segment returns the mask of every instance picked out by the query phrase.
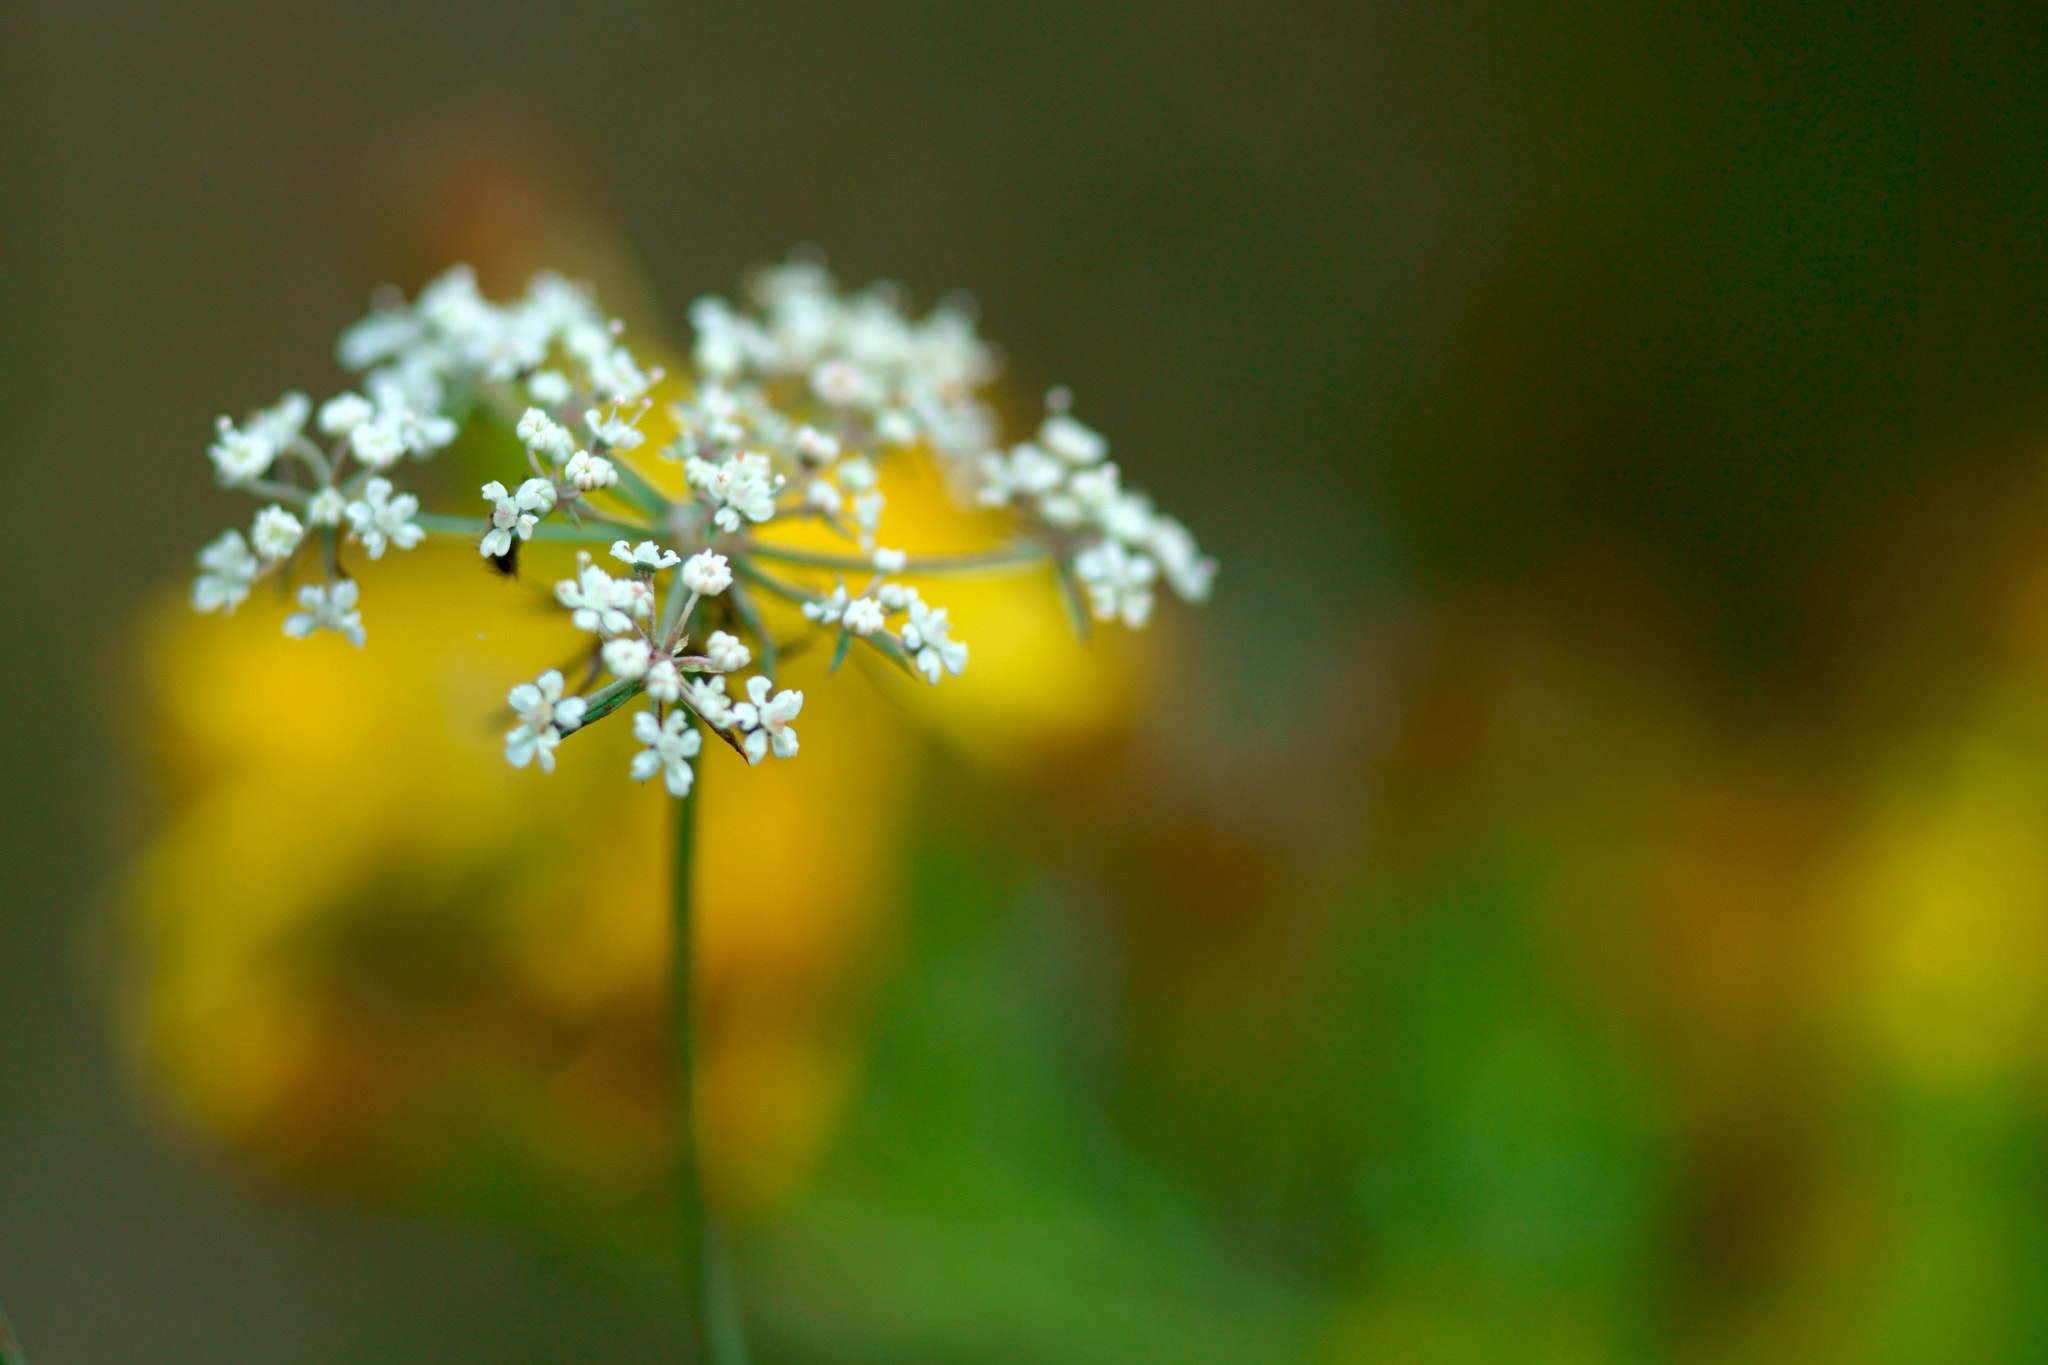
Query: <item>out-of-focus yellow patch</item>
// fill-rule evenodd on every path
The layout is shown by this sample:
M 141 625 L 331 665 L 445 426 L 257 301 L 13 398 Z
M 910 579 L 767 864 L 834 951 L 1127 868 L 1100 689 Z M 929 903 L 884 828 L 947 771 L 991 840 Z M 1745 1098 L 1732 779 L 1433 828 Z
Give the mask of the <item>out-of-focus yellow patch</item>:
M 1862 1013 L 1881 1052 L 1911 1081 L 1938 1092 L 2004 1082 L 2048 1059 L 2048 774 L 2048 713 L 2034 678 L 1988 707 L 1969 731 L 1919 753 L 1884 800 L 1862 845 L 1856 909 L 1865 937 Z
M 148 733 L 166 789 L 168 818 L 132 874 L 141 985 L 132 1024 L 141 1059 L 191 1123 L 284 1175 L 421 1202 L 467 1197 L 494 1205 L 631 1200 L 659 1191 L 668 1171 L 668 890 L 673 802 L 625 777 L 633 742 L 622 716 L 565 740 L 555 774 L 513 770 L 501 758 L 506 689 L 588 647 L 545 590 L 570 567 L 566 549 L 531 544 L 520 584 L 492 577 L 470 547 L 430 547 L 359 566 L 369 646 L 360 652 L 329 633 L 301 642 L 282 636 L 283 601 L 259 596 L 231 618 L 201 617 L 168 598 L 148 616 Z M 1020 588 L 1013 582 L 927 585 L 975 652 L 966 678 L 873 686 L 852 667 L 827 680 L 829 643 L 790 655 L 781 682 L 804 690 L 800 756 L 751 769 L 715 742 L 700 761 L 698 967 L 706 1173 L 716 1200 L 737 1213 L 781 1199 L 811 1171 L 857 1080 L 865 993 L 892 937 L 898 817 L 922 716 L 977 754 L 1011 765 L 1100 742 L 1132 704 L 1125 652 L 1074 644 L 1048 586 Z M 895 474 L 884 540 L 920 549 L 978 522 L 946 507 L 936 481 Z

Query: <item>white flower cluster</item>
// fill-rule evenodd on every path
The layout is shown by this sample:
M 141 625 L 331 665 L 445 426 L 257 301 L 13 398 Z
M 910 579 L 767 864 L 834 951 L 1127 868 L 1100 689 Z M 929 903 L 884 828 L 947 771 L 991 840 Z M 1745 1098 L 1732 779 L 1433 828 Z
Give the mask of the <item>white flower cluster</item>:
M 606 546 L 616 569 L 579 550 L 574 575 L 553 585 L 555 599 L 591 638 L 585 686 L 573 692 L 559 669 L 511 688 L 506 760 L 551 771 L 561 739 L 640 697 L 630 775 L 687 796 L 706 729 L 755 762 L 796 756 L 803 694 L 774 684 L 780 646 L 759 608 L 761 595 L 786 599 L 832 640 L 834 671 L 856 644 L 934 685 L 966 669 L 968 645 L 952 638 L 948 612 L 893 575 L 1048 562 L 1096 618 L 1143 625 L 1159 580 L 1191 602 L 1207 597 L 1216 571 L 1184 526 L 1123 485 L 1104 438 L 1071 416 L 1065 390 L 1055 390 L 1034 439 L 1003 449 L 986 391 L 1000 367 L 960 302 L 912 319 L 891 287 L 843 295 L 820 265 L 800 260 L 758 273 L 745 310 L 711 298 L 693 306 L 695 377 L 688 397 L 669 406 L 677 436 L 658 453 L 682 464 L 682 496 L 665 495 L 635 462 L 661 370 L 642 367 L 584 289 L 545 273 L 506 306 L 485 301 L 466 267 L 445 272 L 410 303 L 390 302 L 341 334 L 337 356 L 361 383 L 318 406 L 296 392 L 238 425 L 223 417 L 209 452 L 219 481 L 265 499 L 247 533 L 229 529 L 201 551 L 191 600 L 200 611 L 233 611 L 265 576 L 306 577 L 283 629 L 296 638 L 330 630 L 359 647 L 365 640 L 356 582 L 341 563 L 348 546 L 374 560 L 436 532 L 468 538 L 479 554 L 516 573 L 521 546 L 536 539 Z M 883 468 L 922 448 L 967 502 L 1016 514 L 1017 542 L 990 552 L 920 559 L 878 541 L 887 505 Z M 472 413 L 502 425 L 524 451 L 526 471 L 482 485 L 483 515 L 430 515 L 394 481 L 399 464 L 448 447 Z M 848 542 L 844 554 L 800 549 L 772 538 L 780 522 L 820 524 Z M 729 693 L 727 681 L 760 660 L 758 671 Z

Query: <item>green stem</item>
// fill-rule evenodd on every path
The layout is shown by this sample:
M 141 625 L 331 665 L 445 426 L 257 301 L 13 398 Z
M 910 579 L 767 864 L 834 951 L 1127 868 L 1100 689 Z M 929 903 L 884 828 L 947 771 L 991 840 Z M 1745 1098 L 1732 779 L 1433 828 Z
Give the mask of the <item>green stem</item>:
M 1044 562 L 1050 557 L 1042 546 L 1024 542 L 981 551 L 908 558 L 902 572 L 910 574 L 1027 566 Z M 780 562 L 851 572 L 874 572 L 873 559 L 769 544 L 755 541 L 747 545 L 743 553 Z
M 678 801 L 673 896 L 671 987 L 677 1095 L 674 1198 L 685 1307 L 685 1328 L 699 1365 L 746 1365 L 748 1358 L 736 1304 L 730 1267 L 718 1223 L 705 1207 L 697 1158 L 698 1138 L 694 1100 L 695 1066 L 692 975 L 693 902 L 692 879 L 698 791 L 706 765 L 700 758 L 691 792 Z
M 618 539 L 617 531 L 644 537 L 653 533 L 653 528 L 647 525 L 600 517 L 585 513 L 580 526 L 550 519 L 535 526 L 531 540 L 603 545 Z M 421 512 L 412 519 L 428 533 L 455 535 L 479 540 L 490 526 L 489 519 Z
M 0 1306 L 0 1365 L 28 1365 L 28 1359 L 13 1331 L 4 1309 Z

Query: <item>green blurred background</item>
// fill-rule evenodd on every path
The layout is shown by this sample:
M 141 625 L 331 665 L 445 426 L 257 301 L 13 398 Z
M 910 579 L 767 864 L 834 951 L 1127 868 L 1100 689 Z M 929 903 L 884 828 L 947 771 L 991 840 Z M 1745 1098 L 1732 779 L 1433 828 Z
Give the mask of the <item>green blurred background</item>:
M 1020 782 L 938 747 L 922 761 L 900 859 L 908 930 L 876 998 L 858 1095 L 803 1192 L 742 1231 L 739 1268 L 762 1362 L 2025 1361 L 2048 1359 L 2048 190 L 2048 21 L 2039 9 L 1256 4 L 184 5 L 16 0 L 0 23 L 0 424 L 13 500 L 0 600 L 10 659 L 0 682 L 0 1292 L 36 1362 L 674 1359 L 661 1301 L 529 1219 L 396 1206 L 265 1176 L 163 1121 L 115 1041 L 120 869 L 152 827 L 150 787 L 128 737 L 138 609 L 230 512 L 200 458 L 213 416 L 329 382 L 331 337 L 381 279 L 417 284 L 439 247 L 525 210 L 476 186 L 536 186 L 611 234 L 669 320 L 757 260 L 815 241 L 846 278 L 973 291 L 1021 396 L 1070 381 L 1126 466 L 1223 559 L 1218 601 L 1177 625 L 1173 664 L 1110 753 Z

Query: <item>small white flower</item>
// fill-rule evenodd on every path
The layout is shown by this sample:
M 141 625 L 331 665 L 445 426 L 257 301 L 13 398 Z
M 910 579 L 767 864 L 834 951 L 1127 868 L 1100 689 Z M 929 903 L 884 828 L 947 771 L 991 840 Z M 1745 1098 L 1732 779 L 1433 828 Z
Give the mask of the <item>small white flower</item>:
M 338 526 L 346 515 L 347 499 L 338 489 L 330 486 L 322 488 L 309 500 L 306 517 L 308 524 L 316 526 Z
M 649 572 L 671 567 L 679 563 L 682 558 L 676 552 L 663 549 L 650 540 L 630 546 L 622 539 L 615 542 L 611 548 L 611 555 L 638 571 Z
M 277 455 L 276 447 L 259 436 L 236 429 L 224 415 L 219 419 L 217 440 L 207 451 L 215 466 L 220 483 L 231 485 L 259 478 L 267 472 Z
M 643 685 L 645 692 L 650 698 L 663 703 L 676 703 L 682 695 L 683 682 L 681 672 L 672 658 L 661 658 L 655 660 L 645 674 Z
M 692 592 L 708 596 L 716 596 L 726 591 L 733 583 L 733 575 L 726 557 L 707 549 L 693 555 L 682 564 L 682 584 Z
M 1100 434 L 1063 412 L 1056 412 L 1044 421 L 1038 435 L 1039 443 L 1048 451 L 1076 466 L 1092 465 L 1102 460 L 1108 452 L 1108 442 Z
M 872 598 L 863 597 L 850 602 L 843 614 L 843 623 L 846 629 L 858 636 L 869 636 L 882 629 L 885 623 L 885 613 L 880 603 Z
M 307 584 L 299 588 L 297 597 L 302 610 L 287 617 L 283 624 L 284 633 L 294 638 L 306 638 L 319 629 L 331 630 L 341 634 L 353 645 L 361 649 L 367 637 L 358 611 L 353 608 L 359 594 L 358 584 L 353 579 L 342 579 L 330 586 Z
M 852 508 L 855 522 L 862 534 L 864 543 L 870 543 L 877 530 L 886 499 L 880 491 L 871 489 L 855 496 L 852 500 Z
M 425 531 L 412 520 L 418 510 L 418 499 L 409 492 L 392 497 L 393 485 L 386 479 L 377 476 L 364 485 L 363 498 L 348 505 L 347 513 L 353 529 L 362 542 L 371 560 L 381 558 L 388 542 L 402 549 L 414 548 L 424 537 Z
M 585 699 L 578 696 L 563 697 L 564 681 L 559 670 L 549 669 L 534 682 L 515 685 L 508 694 L 508 701 L 523 723 L 506 734 L 505 757 L 512 766 L 522 768 L 536 759 L 543 772 L 553 772 L 554 754 L 563 732 L 577 728 L 587 708 Z
M 645 748 L 633 757 L 629 771 L 634 780 L 643 783 L 662 772 L 668 792 L 678 798 L 687 796 L 693 784 L 693 773 L 689 760 L 700 752 L 702 740 L 685 710 L 671 710 L 664 722 L 651 711 L 636 711 L 633 722 L 634 736 Z
M 221 483 L 231 485 L 262 477 L 289 444 L 300 435 L 311 406 L 304 394 L 289 392 L 274 407 L 260 411 L 238 428 L 224 415 L 216 423 L 217 439 L 208 450 Z
M 1206 601 L 1212 590 L 1217 568 L 1216 560 L 1202 555 L 1192 535 L 1182 523 L 1170 516 L 1156 515 L 1153 519 L 1148 544 L 1170 584 L 1178 595 L 1190 602 Z
M 794 438 L 795 449 L 800 458 L 813 464 L 828 465 L 838 458 L 841 448 L 840 442 L 834 437 L 818 430 L 808 423 L 798 428 Z
M 685 702 L 707 723 L 719 729 L 727 729 L 733 723 L 733 706 L 725 691 L 725 679 L 722 674 L 708 677 L 699 676 L 689 679 L 685 689 Z
M 840 463 L 834 470 L 838 481 L 844 488 L 857 493 L 873 489 L 878 481 L 878 474 L 873 464 L 865 456 L 855 456 Z
M 251 585 L 260 568 L 258 561 L 251 553 L 241 533 L 231 529 L 223 533 L 199 552 L 197 561 L 203 571 L 195 581 L 191 595 L 192 604 L 198 610 L 208 612 L 218 609 L 230 613 L 248 597 Z
M 891 408 L 880 413 L 875 420 L 875 431 L 878 441 L 886 445 L 905 446 L 914 444 L 918 437 L 918 426 L 916 420 L 910 413 L 898 408 Z
M 868 376 L 853 362 L 843 359 L 832 359 L 818 365 L 811 374 L 811 389 L 821 401 L 836 406 L 849 406 L 859 402 L 870 393 L 872 385 Z
M 605 667 L 617 678 L 629 680 L 642 678 L 647 672 L 652 659 L 651 645 L 637 636 L 610 640 L 601 649 Z
M 932 608 L 921 600 L 913 600 L 908 607 L 910 618 L 901 631 L 905 645 L 914 651 L 916 664 L 931 685 L 937 685 L 942 670 L 957 677 L 964 670 L 968 655 L 967 644 L 948 639 L 949 624 L 945 608 Z
M 579 629 L 616 635 L 632 631 L 634 618 L 651 616 L 652 594 L 645 585 L 633 579 L 617 580 L 586 559 L 582 562 L 577 579 L 559 581 L 554 587 L 557 600 L 572 611 L 572 622 Z
M 685 462 L 685 472 L 688 482 L 718 507 L 714 519 L 727 532 L 739 530 L 742 518 L 756 522 L 767 521 L 774 513 L 774 497 L 784 483 L 784 477 L 775 473 L 769 456 L 758 451 L 729 458 L 717 466 L 701 459 L 692 459 Z
M 577 451 L 569 459 L 563 471 L 563 477 L 566 482 L 583 492 L 592 492 L 615 485 L 618 481 L 618 473 L 611 461 L 602 456 L 592 455 L 585 451 Z
M 777 758 L 790 758 L 798 752 L 798 738 L 790 723 L 800 712 L 804 701 L 801 691 L 786 690 L 770 698 L 771 683 L 764 675 L 756 675 L 747 681 L 748 701 L 734 704 L 731 709 L 731 725 L 747 733 L 744 748 L 750 764 L 757 764 L 771 750 Z
M 634 450 L 644 442 L 645 437 L 634 425 L 614 415 L 607 418 L 595 410 L 587 410 L 584 414 L 584 422 L 594 441 L 600 442 L 610 448 L 626 451 Z
M 805 490 L 805 500 L 808 505 L 828 514 L 836 514 L 841 510 L 842 500 L 839 490 L 830 480 L 823 477 L 810 481 Z
M 539 519 L 552 509 L 554 502 L 554 487 L 548 480 L 533 478 L 522 483 L 516 494 L 509 492 L 503 483 L 494 481 L 483 486 L 480 494 L 492 505 L 492 525 L 483 538 L 479 548 L 484 557 L 500 557 L 509 551 L 515 534 L 522 540 L 529 539 Z
M 557 424 L 540 408 L 528 407 L 515 425 L 515 434 L 525 447 L 552 462 L 567 458 L 575 447 L 574 438 L 565 428 Z
M 349 435 L 349 448 L 361 462 L 372 469 L 382 470 L 390 468 L 402 458 L 407 448 L 406 435 L 401 422 L 386 415 L 354 426 Z
M 273 504 L 260 510 L 254 520 L 250 541 L 257 553 L 265 560 L 277 560 L 285 558 L 297 547 L 304 535 L 304 528 L 298 518 L 281 506 Z
M 1157 563 L 1148 555 L 1131 552 L 1118 540 L 1108 538 L 1075 554 L 1072 570 L 1089 591 L 1091 612 L 1097 619 L 1106 621 L 1120 619 L 1133 629 L 1144 626 L 1153 607 L 1153 583 L 1157 576 Z
M 912 603 L 919 600 L 919 592 L 915 587 L 898 583 L 883 583 L 876 592 L 876 597 L 887 612 L 892 613 L 904 610 Z
M 1016 446 L 1006 456 L 997 452 L 986 453 L 979 464 L 983 479 L 978 500 L 985 505 L 1000 506 L 1020 495 L 1041 499 L 1060 488 L 1070 472 L 1069 467 L 1035 444 L 1027 442 Z
M 878 548 L 873 552 L 872 561 L 876 568 L 886 573 L 902 571 L 907 563 L 907 553 L 900 549 Z
M 831 594 L 817 601 L 804 603 L 801 608 L 802 614 L 811 621 L 827 625 L 837 623 L 848 606 L 848 594 L 844 585 L 836 585 Z
M 373 418 L 376 412 L 375 406 L 367 399 L 353 392 L 345 392 L 323 403 L 318 411 L 317 425 L 324 434 L 334 437 L 346 436 L 359 426 Z
M 706 642 L 705 653 L 713 668 L 726 673 L 735 672 L 747 666 L 752 657 L 749 648 L 735 636 L 723 631 L 713 631 Z
M 534 402 L 553 407 L 567 402 L 574 392 L 568 377 L 556 370 L 540 370 L 530 376 L 527 382 L 528 395 Z

